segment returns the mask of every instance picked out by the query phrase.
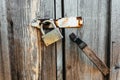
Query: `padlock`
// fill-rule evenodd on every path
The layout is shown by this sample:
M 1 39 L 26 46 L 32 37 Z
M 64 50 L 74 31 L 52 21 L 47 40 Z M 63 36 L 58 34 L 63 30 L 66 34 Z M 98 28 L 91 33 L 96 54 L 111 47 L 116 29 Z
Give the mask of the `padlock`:
M 50 20 L 44 20 L 46 21 L 42 22 L 40 29 L 43 36 L 42 35 L 42 39 L 47 47 L 49 45 L 53 43 L 54 43 L 63 38 L 62 34 L 61 33 L 54 23 L 54 21 Z M 43 29 L 43 25 L 47 22 L 49 22 L 51 24 L 53 24 L 51 25 L 55 28 L 49 32 L 45 33 Z

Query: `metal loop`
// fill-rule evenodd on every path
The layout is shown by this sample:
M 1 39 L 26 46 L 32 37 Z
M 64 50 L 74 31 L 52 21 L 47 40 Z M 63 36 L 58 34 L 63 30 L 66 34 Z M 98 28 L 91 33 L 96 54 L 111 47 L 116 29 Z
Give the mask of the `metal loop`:
M 41 23 L 41 28 L 40 29 L 43 35 L 46 33 L 44 31 L 43 28 L 44 23 L 48 22 L 52 24 L 54 28 L 57 28 L 56 25 L 55 25 L 53 20 L 46 20 Z

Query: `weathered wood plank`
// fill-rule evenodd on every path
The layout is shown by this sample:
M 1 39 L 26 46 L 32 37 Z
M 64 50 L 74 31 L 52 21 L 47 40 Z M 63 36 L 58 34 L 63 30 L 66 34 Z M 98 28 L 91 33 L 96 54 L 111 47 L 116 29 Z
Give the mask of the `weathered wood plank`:
M 111 57 L 110 64 L 110 70 L 111 68 L 110 76 L 110 80 L 120 80 L 120 27 L 119 29 L 120 25 L 120 21 L 119 23 L 120 19 L 119 17 L 120 15 L 120 4 L 119 6 L 120 0 L 112 0 L 111 3 L 111 55 L 110 59 Z
M 0 49 L 0 80 L 3 80 L 3 75 L 2 62 L 2 52 L 1 48 Z M 0 22 L 0 47 L 1 47 L 1 21 Z M 1 9 L 0 8 L 0 10 L 1 10 Z
M 63 47 L 62 43 L 62 40 L 61 40 L 56 43 L 56 47 L 57 53 L 56 51 L 57 55 L 56 58 L 57 56 L 57 80 L 63 80 L 63 50 L 62 45 Z M 55 12 L 56 10 L 55 14 L 56 13 L 55 17 L 57 18 L 61 18 L 62 16 L 62 10 L 61 12 L 62 8 L 62 5 L 61 0 L 56 0 L 55 3 Z M 62 31 L 62 30 L 61 29 L 61 31 Z
M 66 64 L 66 80 L 104 80 L 104 78 L 101 72 L 97 69 L 95 65 L 93 65 L 91 61 L 78 49 L 77 45 L 76 45 L 72 42 L 71 42 L 69 38 L 69 34 L 72 32 L 76 33 L 78 36 L 82 38 L 82 40 L 86 42 L 89 46 L 90 47 L 97 53 L 96 55 L 104 62 L 106 62 L 106 46 L 107 26 L 108 28 L 107 21 L 107 1 L 103 0 L 95 0 L 91 1 L 87 0 L 64 0 L 64 5 L 65 9 L 64 14 L 66 16 L 82 16 L 84 20 L 83 28 L 77 29 L 66 29 L 65 32 L 65 52 L 66 58 L 65 56 Z
M 8 15 L 9 15 L 7 19 L 9 24 L 10 24 L 8 28 L 9 34 L 9 46 L 10 52 L 11 64 L 12 76 L 12 80 L 38 80 L 38 76 L 40 72 L 39 70 L 40 62 L 40 57 L 41 51 L 40 53 L 41 48 L 39 40 L 37 37 L 38 36 L 40 36 L 41 35 L 36 32 L 40 31 L 33 28 L 30 26 L 29 25 L 31 21 L 36 15 L 35 15 L 37 11 L 38 7 L 36 6 L 39 5 L 38 0 L 8 0 L 9 6 L 7 6 L 8 10 Z
M 9 46 L 10 48 L 10 52 L 14 54 L 11 54 L 11 60 L 12 70 L 13 80 L 17 80 L 18 79 L 23 80 L 27 79 L 28 80 L 37 80 L 39 77 L 39 80 L 56 80 L 56 50 L 55 50 L 56 48 L 54 44 L 48 47 L 46 47 L 45 48 L 44 43 L 40 43 L 42 42 L 40 35 L 41 37 L 40 31 L 35 29 L 30 26 L 29 25 L 30 21 L 37 16 L 37 17 L 42 18 L 54 18 L 54 2 L 50 2 L 49 0 L 40 0 L 42 1 L 34 0 L 29 0 L 19 1 L 13 0 L 9 1 L 9 5 L 10 4 L 8 13 L 10 14 L 8 18 L 8 20 L 10 24 L 9 29 L 9 44 L 13 46 Z
M 8 28 L 7 15 L 7 7 L 6 9 L 7 4 L 6 6 L 7 1 L 3 0 L 0 0 L 0 49 L 1 47 L 0 52 L 0 80 L 11 80 L 11 72 L 10 63 L 9 54 L 9 50 L 8 45 L 9 47 L 8 40 L 8 31 L 7 26 Z
M 3 80 L 3 72 L 2 59 L 2 52 L 1 48 L 0 49 L 0 80 Z M 1 29 L 0 32 L 0 47 L 1 47 L 1 35 Z M 0 30 L 1 28 L 1 20 L 0 22 Z
M 41 76 L 41 80 L 56 80 L 56 69 L 57 71 L 56 67 L 57 63 L 56 65 L 57 61 L 56 63 L 56 56 L 57 58 L 56 54 L 57 56 L 56 48 L 55 44 L 49 45 L 51 46 L 46 47 L 42 41 L 42 50 L 41 48 L 42 52 L 42 64 L 41 68 L 42 66 L 41 70 L 42 68 Z M 42 19 L 47 18 L 53 18 L 51 19 L 55 18 L 54 14 L 55 15 L 54 5 L 54 1 L 52 0 L 40 0 L 40 4 L 39 9 L 38 17 Z

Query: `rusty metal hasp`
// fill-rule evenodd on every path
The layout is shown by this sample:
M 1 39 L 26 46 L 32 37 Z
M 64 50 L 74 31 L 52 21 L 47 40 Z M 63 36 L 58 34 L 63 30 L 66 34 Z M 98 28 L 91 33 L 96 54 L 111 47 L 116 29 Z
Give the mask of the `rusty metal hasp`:
M 84 42 L 73 33 L 71 33 L 70 36 L 69 36 L 72 41 L 76 43 L 79 47 L 85 54 L 97 67 L 105 76 L 108 74 L 109 74 L 109 69 L 104 62 L 101 62 L 103 61 L 99 59 L 101 58 L 97 57 L 97 55 L 87 46 L 88 45 Z
M 60 28 L 78 28 L 82 27 L 83 23 L 83 21 L 82 17 L 66 17 L 66 18 L 52 19 L 57 27 Z M 52 20 L 50 19 L 34 19 L 31 24 L 31 26 L 38 28 L 40 28 L 41 23 L 46 20 Z M 45 25 L 44 28 L 53 28 L 53 26 L 51 25 L 48 24 L 50 23 L 46 23 L 46 27 Z

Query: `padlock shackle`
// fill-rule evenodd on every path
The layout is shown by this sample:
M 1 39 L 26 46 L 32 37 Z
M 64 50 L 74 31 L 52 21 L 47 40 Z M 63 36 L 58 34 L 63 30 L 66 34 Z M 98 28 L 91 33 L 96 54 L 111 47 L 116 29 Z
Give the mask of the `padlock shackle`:
M 43 27 L 44 23 L 48 22 L 52 24 L 54 28 L 57 28 L 56 25 L 55 25 L 53 20 L 46 20 L 42 22 L 41 27 L 40 29 L 42 34 L 44 35 L 45 33 L 43 29 Z

